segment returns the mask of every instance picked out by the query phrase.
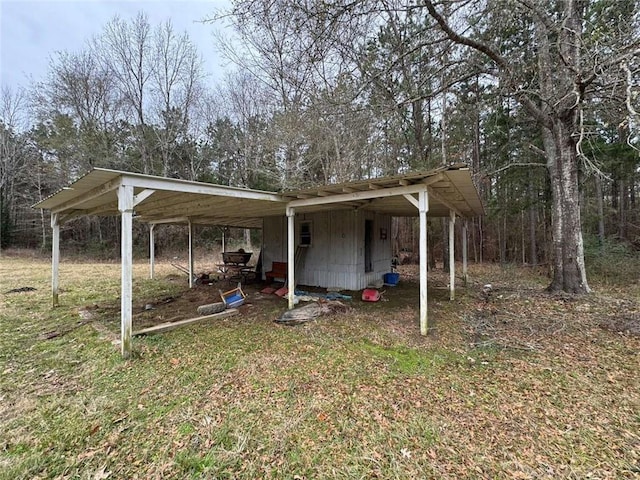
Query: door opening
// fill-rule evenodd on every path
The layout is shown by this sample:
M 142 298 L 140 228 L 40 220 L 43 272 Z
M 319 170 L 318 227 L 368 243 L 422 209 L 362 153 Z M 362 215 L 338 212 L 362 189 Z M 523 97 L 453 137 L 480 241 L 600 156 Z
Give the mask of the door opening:
M 365 220 L 364 245 L 364 261 L 365 273 L 373 271 L 372 252 L 373 238 L 373 220 Z

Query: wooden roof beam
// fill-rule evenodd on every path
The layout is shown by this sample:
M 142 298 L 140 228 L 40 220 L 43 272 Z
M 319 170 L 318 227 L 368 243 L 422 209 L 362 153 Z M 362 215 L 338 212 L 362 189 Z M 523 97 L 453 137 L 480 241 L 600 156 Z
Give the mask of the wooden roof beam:
M 287 208 L 296 208 L 321 205 L 350 202 L 395 196 L 407 194 L 412 194 L 424 191 L 427 187 L 421 184 L 386 188 L 380 190 L 366 191 L 358 191 L 351 193 L 338 194 L 322 198 L 315 198 L 294 200 L 287 203 Z
M 119 178 L 108 182 L 93 189 L 88 191 L 81 195 L 57 206 L 50 211 L 53 213 L 58 213 L 73 208 L 93 199 L 97 198 L 118 188 L 121 183 Z
M 121 181 L 123 185 L 129 185 L 145 189 L 160 190 L 225 197 L 249 199 L 278 202 L 285 201 L 283 195 L 246 189 L 242 188 L 192 182 L 184 180 L 158 177 L 152 177 L 144 175 L 124 174 Z
M 451 211 L 455 212 L 459 217 L 464 217 L 459 209 L 432 188 L 428 187 L 427 186 L 430 197 L 442 204 L 446 207 Z
M 439 182 L 442 181 L 446 180 L 446 179 L 445 175 L 441 172 L 438 173 L 425 179 L 421 182 L 423 185 L 429 186 Z

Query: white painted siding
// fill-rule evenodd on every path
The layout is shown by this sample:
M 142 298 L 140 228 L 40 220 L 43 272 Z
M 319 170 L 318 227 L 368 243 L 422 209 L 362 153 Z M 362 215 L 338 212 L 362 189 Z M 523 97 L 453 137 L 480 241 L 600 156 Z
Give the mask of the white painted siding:
M 391 228 L 391 217 L 387 215 L 382 215 L 367 211 L 361 213 L 358 223 L 360 232 L 358 236 L 359 240 L 357 245 L 358 263 L 358 271 L 361 273 L 357 279 L 359 283 L 357 289 L 362 289 L 367 287 L 367 285 L 374 283 L 383 279 L 384 274 L 390 272 L 392 257 Z M 373 220 L 372 267 L 372 272 L 365 272 L 365 243 L 364 239 L 365 229 L 365 220 Z M 381 229 L 386 229 L 386 239 L 381 239 Z
M 287 244 L 286 240 L 287 236 L 286 217 L 268 217 L 264 219 L 263 228 L 262 268 L 263 272 L 267 272 L 271 270 L 273 261 L 287 261 Z M 265 278 L 263 274 L 263 279 Z
M 312 221 L 312 243 L 306 250 L 305 268 L 297 282 L 298 284 L 321 287 L 336 287 L 348 290 L 361 290 L 371 283 L 382 279 L 384 274 L 390 271 L 392 257 L 391 244 L 391 216 L 349 209 L 296 215 L 296 246 L 299 242 L 300 221 Z M 286 217 L 269 217 L 264 220 L 263 270 L 268 271 L 273 261 L 287 261 L 286 245 Z M 365 219 L 373 220 L 372 272 L 364 273 L 364 243 Z M 380 228 L 386 229 L 387 239 L 380 239 Z

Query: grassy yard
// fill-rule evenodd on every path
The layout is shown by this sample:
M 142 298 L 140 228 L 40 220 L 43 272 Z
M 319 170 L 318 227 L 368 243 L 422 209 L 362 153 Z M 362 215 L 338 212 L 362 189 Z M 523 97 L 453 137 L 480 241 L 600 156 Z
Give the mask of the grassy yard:
M 385 478 L 507 478 L 526 479 L 555 478 L 632 479 L 640 476 L 640 285 L 596 286 L 594 295 L 579 297 L 543 294 L 546 279 L 519 268 L 472 266 L 470 287 L 458 289 L 456 301 L 448 302 L 445 289 L 446 276 L 436 271 L 430 277 L 430 336 L 419 336 L 415 269 L 405 268 L 400 285 L 385 292 L 386 303 L 366 304 L 354 298 L 351 311 L 290 328 L 272 323 L 286 307 L 285 301 L 250 293 L 241 315 L 194 325 L 162 334 L 134 339 L 134 359 L 123 361 L 115 344 L 119 330 L 119 264 L 61 263 L 61 307 L 50 308 L 49 262 L 24 256 L 0 257 L 0 479 L 213 478 Z M 195 306 L 207 298 L 216 302 L 217 285 L 186 293 L 185 278 L 166 264 L 158 265 L 158 280 L 146 280 L 146 265 L 139 264 L 134 273 L 134 323 L 195 315 Z M 485 282 L 494 285 L 488 296 L 480 293 Z M 10 289 L 28 286 L 37 290 L 6 293 Z M 147 302 L 157 307 L 143 314 Z

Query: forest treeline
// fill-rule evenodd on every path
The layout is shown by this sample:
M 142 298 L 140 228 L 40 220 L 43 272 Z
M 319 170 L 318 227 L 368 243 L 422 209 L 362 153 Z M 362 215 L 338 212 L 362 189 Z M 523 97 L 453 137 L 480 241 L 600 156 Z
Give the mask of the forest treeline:
M 153 26 L 143 12 L 133 19 L 114 18 L 79 50 L 53 53 L 47 77 L 21 90 L 2 88 L 0 103 L 0 245 L 46 249 L 50 240 L 49 216 L 30 207 L 95 166 L 274 191 L 383 176 L 462 162 L 470 165 L 488 215 L 469 221 L 470 260 L 547 264 L 554 268 L 556 288 L 574 291 L 588 290 L 580 258 L 583 251 L 608 246 L 628 252 L 640 250 L 640 210 L 637 205 L 640 182 L 639 132 L 640 33 L 638 1 L 569 1 L 488 0 L 483 2 L 367 0 L 343 2 L 236 0 L 228 11 L 214 14 L 209 21 L 227 24 L 227 37 L 217 36 L 215 45 L 233 67 L 215 84 L 203 74 L 207 52 L 198 52 L 186 33 L 177 32 L 169 21 Z M 63 246 L 117 255 L 119 236 L 117 219 L 90 217 L 71 220 L 62 229 Z M 398 219 L 394 224 L 395 253 L 409 256 L 418 251 L 414 220 Z M 431 262 L 445 258 L 446 220 L 432 219 L 429 226 Z M 161 248 L 182 248 L 182 240 L 173 229 L 161 229 L 156 236 Z M 220 229 L 202 229 L 202 243 L 218 241 Z

